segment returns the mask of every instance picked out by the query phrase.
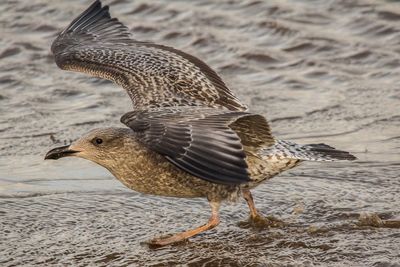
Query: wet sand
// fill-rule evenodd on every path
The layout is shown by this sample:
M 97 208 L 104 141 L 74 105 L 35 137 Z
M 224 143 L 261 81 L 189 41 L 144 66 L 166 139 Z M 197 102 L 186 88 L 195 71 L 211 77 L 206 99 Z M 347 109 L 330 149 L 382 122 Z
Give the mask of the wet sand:
M 90 1 L 5 0 L 0 3 L 0 266 L 64 266 L 166 266 L 170 265 L 211 266 L 400 266 L 400 40 L 400 3 L 393 1 L 189 1 L 104 1 L 111 6 L 111 13 L 131 28 L 135 38 L 170 45 L 198 56 L 219 72 L 229 86 L 253 111 L 267 116 L 276 137 L 303 143 L 326 143 L 354 153 L 360 160 L 349 163 L 306 163 L 267 182 L 254 191 L 256 204 L 263 214 L 279 217 L 288 224 L 283 228 L 259 229 L 238 227 L 237 222 L 247 219 L 248 211 L 244 202 L 222 206 L 222 224 L 216 229 L 192 239 L 185 244 L 152 250 L 141 243 L 158 235 L 180 231 L 205 222 L 210 214 L 206 200 L 165 198 L 143 195 L 126 189 L 105 170 L 87 161 L 76 159 L 45 162 L 43 158 L 46 151 L 57 145 L 68 143 L 92 128 L 119 125 L 119 117 L 131 109 L 130 100 L 122 89 L 108 82 L 78 74 L 59 70 L 53 61 L 49 46 L 57 33 L 88 5 Z

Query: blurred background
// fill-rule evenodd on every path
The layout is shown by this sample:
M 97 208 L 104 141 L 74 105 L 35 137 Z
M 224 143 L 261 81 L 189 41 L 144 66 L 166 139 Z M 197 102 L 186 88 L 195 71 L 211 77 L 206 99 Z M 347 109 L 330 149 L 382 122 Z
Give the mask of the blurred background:
M 267 116 L 276 137 L 303 143 L 327 143 L 339 149 L 350 151 L 360 159 L 356 162 L 334 163 L 306 163 L 267 182 L 254 191 L 256 205 L 263 214 L 276 216 L 288 223 L 287 227 L 261 230 L 240 228 L 236 222 L 247 219 L 248 210 L 244 202 L 222 207 L 222 222 L 218 228 L 190 240 L 187 244 L 151 250 L 140 243 L 157 235 L 181 231 L 208 220 L 209 208 L 205 200 L 164 198 L 144 195 L 126 189 L 105 170 L 87 161 L 75 159 L 43 162 L 44 154 L 52 147 L 69 142 L 95 127 L 120 126 L 119 117 L 133 108 L 124 90 L 109 82 L 58 69 L 50 52 L 50 46 L 56 35 L 89 5 L 92 1 L 1 0 L 0 7 L 0 266 L 52 265 L 95 266 L 164 266 L 182 264 L 193 266 L 313 266 L 400 266 L 400 88 L 400 1 L 307 1 L 291 0 L 251 1 L 108 0 L 102 2 L 111 6 L 111 13 L 130 28 L 135 39 L 147 40 L 181 49 L 202 59 L 218 72 L 227 84 L 252 111 Z

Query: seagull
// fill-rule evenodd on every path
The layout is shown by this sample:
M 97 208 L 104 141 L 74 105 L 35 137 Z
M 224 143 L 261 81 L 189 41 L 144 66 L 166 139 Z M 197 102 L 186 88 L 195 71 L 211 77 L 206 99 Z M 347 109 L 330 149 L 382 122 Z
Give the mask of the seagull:
M 161 196 L 184 198 L 207 198 L 211 208 L 211 215 L 207 223 L 191 230 L 150 240 L 149 245 L 163 246 L 180 242 L 217 226 L 220 222 L 219 209 L 222 202 L 236 201 L 240 197 L 245 198 L 250 210 L 250 221 L 272 223 L 257 211 L 250 190 L 284 171 L 292 168 L 304 161 L 322 161 L 355 160 L 356 156 L 322 143 L 302 145 L 274 138 L 266 118 L 262 115 L 251 113 L 228 88 L 219 76 L 205 63 L 193 56 L 173 48 L 148 42 L 143 42 L 132 39 L 128 28 L 110 15 L 108 6 L 104 6 L 97 0 L 62 31 L 52 45 L 56 63 L 61 69 L 81 72 L 113 81 L 125 89 L 133 102 L 133 110 L 123 115 L 120 121 L 127 127 L 94 129 L 69 145 L 52 149 L 46 154 L 45 159 L 59 159 L 65 157 L 80 157 L 96 163 L 107 169 L 128 188 L 142 193 Z

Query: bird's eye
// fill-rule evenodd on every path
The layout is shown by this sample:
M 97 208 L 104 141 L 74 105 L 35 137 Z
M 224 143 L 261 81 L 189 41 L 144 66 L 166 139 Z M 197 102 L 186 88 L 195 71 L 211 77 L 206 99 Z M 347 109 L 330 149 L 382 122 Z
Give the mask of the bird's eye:
M 103 140 L 101 138 L 97 138 L 94 140 L 97 145 L 98 143 L 98 145 L 103 143 Z

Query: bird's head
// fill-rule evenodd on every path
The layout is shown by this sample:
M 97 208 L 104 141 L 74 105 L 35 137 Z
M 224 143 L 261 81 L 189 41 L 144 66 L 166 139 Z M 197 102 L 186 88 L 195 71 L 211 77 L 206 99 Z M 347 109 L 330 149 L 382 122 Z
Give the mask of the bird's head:
M 52 159 L 56 160 L 60 158 L 73 156 L 86 159 L 106 167 L 124 157 L 129 155 L 124 155 L 124 151 L 131 151 L 133 150 L 122 149 L 125 147 L 135 145 L 135 139 L 133 135 L 133 131 L 127 128 L 99 128 L 91 131 L 69 145 L 55 148 L 47 152 L 45 159 Z

